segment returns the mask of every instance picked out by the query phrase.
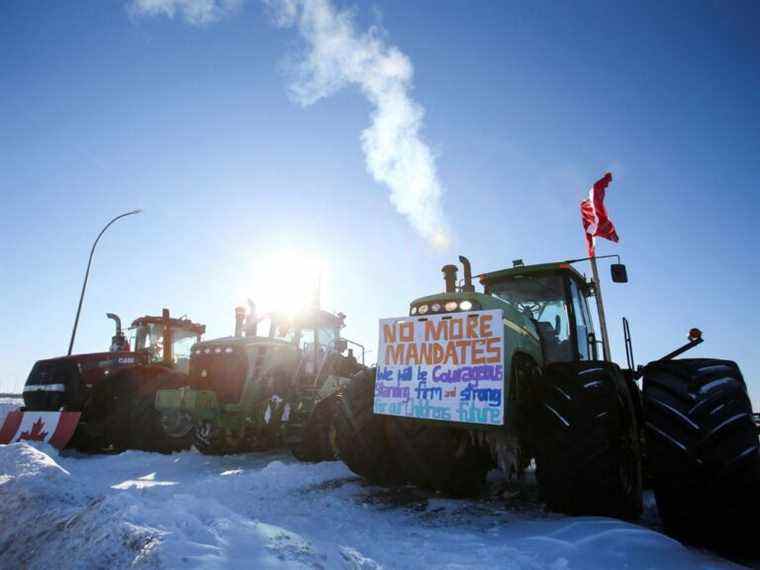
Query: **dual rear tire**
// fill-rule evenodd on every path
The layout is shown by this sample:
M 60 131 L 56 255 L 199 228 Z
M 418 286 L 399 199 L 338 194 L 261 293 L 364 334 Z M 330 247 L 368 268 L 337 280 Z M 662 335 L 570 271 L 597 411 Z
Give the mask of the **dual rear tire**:
M 643 385 L 648 457 L 659 514 L 667 530 L 683 540 L 722 547 L 735 548 L 754 543 L 755 525 L 751 523 L 760 504 L 760 459 L 757 429 L 753 422 L 751 406 L 742 375 L 735 362 L 713 359 L 684 359 L 650 363 L 644 370 Z

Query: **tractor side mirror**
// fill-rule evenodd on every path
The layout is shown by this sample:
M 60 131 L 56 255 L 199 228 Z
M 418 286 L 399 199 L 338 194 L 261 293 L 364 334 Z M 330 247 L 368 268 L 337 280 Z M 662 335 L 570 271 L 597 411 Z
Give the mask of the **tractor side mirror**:
M 626 266 L 622 264 L 612 264 L 610 268 L 611 268 L 611 277 L 613 282 L 618 283 L 627 283 L 628 279 Z
M 344 339 L 337 339 L 335 342 L 335 348 L 338 353 L 341 354 L 346 351 L 348 347 L 348 342 Z

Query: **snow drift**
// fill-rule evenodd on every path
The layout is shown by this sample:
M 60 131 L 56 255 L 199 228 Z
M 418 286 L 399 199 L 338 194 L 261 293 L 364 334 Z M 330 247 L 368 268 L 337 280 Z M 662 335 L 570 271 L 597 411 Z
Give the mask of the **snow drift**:
M 251 454 L 227 457 L 207 457 L 194 452 L 167 455 L 133 452 L 110 456 L 59 455 L 53 448 L 20 443 L 0 447 L 0 567 L 59 568 L 121 567 L 170 568 L 178 567 L 323 568 L 371 569 L 386 568 L 620 568 L 727 568 L 733 565 L 699 554 L 652 530 L 607 518 L 567 518 L 534 510 L 508 510 L 501 501 L 466 501 L 442 499 L 407 489 L 385 490 L 363 484 L 341 463 L 300 464 L 281 454 Z

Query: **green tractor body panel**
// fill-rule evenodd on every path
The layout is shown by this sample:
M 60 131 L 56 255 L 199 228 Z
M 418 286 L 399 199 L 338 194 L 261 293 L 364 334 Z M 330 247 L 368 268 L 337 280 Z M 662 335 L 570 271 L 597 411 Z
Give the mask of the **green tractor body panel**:
M 311 311 L 294 319 L 281 315 L 271 315 L 258 319 L 253 326 L 262 329 L 260 323 L 268 319 L 273 324 L 265 326 L 269 336 L 257 336 L 255 329 L 249 327 L 247 336 L 231 336 L 198 343 L 192 349 L 188 386 L 179 389 L 159 391 L 156 398 L 156 408 L 166 417 L 179 417 L 195 426 L 209 422 L 216 431 L 226 434 L 227 447 L 224 452 L 244 451 L 250 448 L 267 448 L 300 437 L 300 431 L 319 402 L 333 394 L 361 367 L 351 355 L 343 356 L 339 331 L 344 317 L 323 311 Z
M 466 301 L 472 302 L 474 307 L 478 307 L 483 310 L 497 309 L 502 311 L 502 322 L 504 329 L 505 348 L 504 357 L 504 370 L 509 372 L 514 355 L 520 353 L 528 355 L 539 365 L 543 365 L 543 355 L 541 349 L 539 336 L 534 323 L 525 314 L 520 312 L 512 305 L 492 296 L 481 293 L 442 293 L 427 296 L 416 299 L 411 303 L 412 307 L 424 304 L 430 305 L 437 302 L 443 305 L 451 301 L 457 302 Z M 508 397 L 509 385 L 508 380 L 505 384 L 505 397 Z
M 195 419 L 213 419 L 220 413 L 219 404 L 216 397 L 216 392 L 209 390 L 199 390 L 188 387 L 171 390 L 161 390 L 157 392 L 156 403 L 156 408 L 162 412 L 170 411 L 185 412 L 189 414 Z
M 205 421 L 221 422 L 228 430 L 240 428 L 244 411 L 251 415 L 257 411 L 256 403 L 269 398 L 275 391 L 269 380 L 279 373 L 287 375 L 295 373 L 299 362 L 298 349 L 290 343 L 262 337 L 225 337 L 204 342 L 194 346 L 190 364 L 190 385 L 177 390 L 164 390 L 157 393 L 156 408 L 161 412 L 176 411 L 188 414 L 194 422 Z

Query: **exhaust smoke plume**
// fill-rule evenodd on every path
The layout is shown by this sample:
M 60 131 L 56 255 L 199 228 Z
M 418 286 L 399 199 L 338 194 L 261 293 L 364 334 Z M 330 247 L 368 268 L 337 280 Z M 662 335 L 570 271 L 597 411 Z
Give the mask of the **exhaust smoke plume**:
M 360 34 L 355 28 L 351 12 L 337 10 L 329 0 L 264 0 L 279 27 L 296 27 L 307 44 L 308 50 L 295 69 L 296 76 L 290 88 L 291 94 L 300 104 L 307 106 L 349 85 L 358 86 L 373 106 L 371 125 L 362 132 L 361 139 L 368 170 L 375 179 L 389 187 L 391 201 L 398 211 L 406 216 L 417 231 L 433 245 L 444 247 L 450 242 L 448 229 L 441 206 L 442 188 L 436 172 L 435 157 L 420 135 L 425 110 L 411 98 L 413 67 L 408 57 L 397 48 L 386 43 L 376 28 Z
M 409 58 L 396 47 L 387 43 L 376 26 L 365 32 L 356 31 L 352 11 L 338 9 L 328 0 L 262 0 L 277 25 L 283 28 L 296 28 L 308 47 L 294 67 L 294 78 L 290 86 L 290 94 L 300 105 L 307 106 L 348 86 L 357 86 L 373 106 L 370 126 L 361 133 L 361 141 L 368 171 L 376 180 L 390 188 L 390 201 L 400 213 L 406 216 L 418 233 L 435 246 L 444 247 L 449 243 L 449 229 L 441 206 L 442 188 L 437 175 L 434 154 L 420 135 L 425 110 L 411 98 L 413 67 Z M 243 0 L 131 0 L 128 9 L 134 15 L 164 15 L 172 18 L 178 12 L 190 24 L 199 25 L 215 21 L 239 7 Z
M 242 0 L 133 0 L 127 6 L 128 12 L 134 16 L 166 16 L 172 19 L 177 12 L 189 23 L 193 25 L 202 25 L 218 21 L 229 13 L 238 9 L 242 5 Z

